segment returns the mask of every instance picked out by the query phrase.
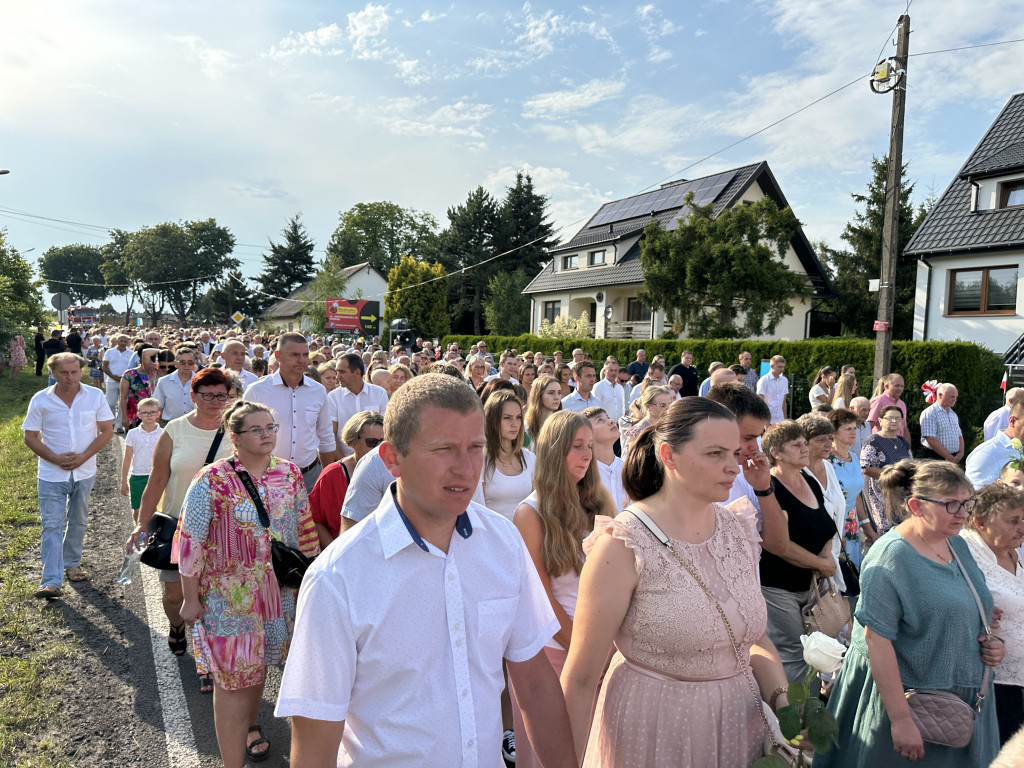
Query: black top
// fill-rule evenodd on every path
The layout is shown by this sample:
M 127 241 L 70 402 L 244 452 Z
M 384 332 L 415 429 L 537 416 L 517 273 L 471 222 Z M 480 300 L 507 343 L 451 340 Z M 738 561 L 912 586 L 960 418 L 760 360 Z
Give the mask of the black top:
M 40 333 L 36 333 L 34 339 L 36 352 L 39 353 L 43 352 L 43 343 L 47 337 Z
M 635 360 L 627 365 L 627 372 L 631 375 L 638 375 L 642 378 L 645 377 L 649 368 L 650 364 L 646 362 L 641 363 Z
M 682 387 L 680 393 L 681 396 L 697 396 L 699 392 L 699 376 L 697 370 L 694 366 L 685 366 L 681 363 L 672 366 L 668 373 L 668 377 L 675 375 L 679 375 L 682 379 Z
M 817 556 L 825 545 L 837 532 L 834 520 L 825 509 L 822 490 L 814 478 L 806 474 L 806 469 L 803 473 L 817 500 L 817 507 L 809 507 L 792 494 L 786 486 L 773 477 L 772 483 L 779 505 L 788 515 L 789 539 Z M 812 570 L 795 566 L 766 551 L 762 551 L 760 562 L 761 585 L 796 592 L 805 592 L 811 588 Z
M 71 333 L 66 336 L 66 342 L 68 350 L 76 354 L 81 355 L 82 349 L 82 337 L 77 333 Z
M 44 354 L 48 358 L 58 353 L 65 351 L 67 347 L 63 340 L 55 338 L 51 338 L 43 342 L 42 346 Z

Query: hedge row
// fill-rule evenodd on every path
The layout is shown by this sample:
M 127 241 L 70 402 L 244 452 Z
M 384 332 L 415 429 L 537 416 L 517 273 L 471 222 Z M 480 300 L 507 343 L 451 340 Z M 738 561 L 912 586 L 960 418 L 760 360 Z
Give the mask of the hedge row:
M 642 341 L 594 339 L 574 340 L 545 339 L 526 334 L 514 337 L 452 335 L 444 338 L 444 345 L 455 342 L 465 349 L 484 337 L 491 353 L 498 353 L 507 348 L 514 348 L 521 353 L 527 350 L 549 354 L 560 348 L 568 359 L 573 348 L 580 346 L 598 362 L 613 354 L 620 362 L 632 362 L 638 349 L 646 349 L 648 361 L 656 354 L 662 354 L 670 366 L 678 362 L 683 350 L 693 351 L 695 365 L 703 372 L 712 361 L 737 362 L 740 351 L 750 351 L 755 361 L 780 354 L 787 359 L 786 375 L 791 384 L 792 400 L 791 411 L 797 416 L 810 409 L 807 393 L 820 366 L 830 365 L 838 369 L 845 364 L 856 367 L 860 395 L 871 396 L 875 341 L 860 339 L 840 339 L 789 341 L 752 340 L 660 340 Z M 920 385 L 929 380 L 954 383 L 961 395 L 956 407 L 968 447 L 979 443 L 984 419 L 993 410 L 1001 406 L 1003 398 L 999 385 L 1005 369 L 998 355 L 980 346 L 966 342 L 924 342 L 898 341 L 893 343 L 892 370 L 902 374 L 907 384 L 903 397 L 908 407 L 908 416 L 915 435 L 918 431 L 918 416 L 927 405 Z

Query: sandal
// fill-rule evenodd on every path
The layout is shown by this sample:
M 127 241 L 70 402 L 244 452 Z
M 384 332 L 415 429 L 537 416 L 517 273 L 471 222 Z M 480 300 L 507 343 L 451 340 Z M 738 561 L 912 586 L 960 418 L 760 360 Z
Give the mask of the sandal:
M 173 655 L 181 657 L 187 649 L 187 643 L 185 627 L 187 626 L 184 621 L 177 627 L 171 626 L 168 636 L 168 646 Z
M 211 674 L 207 673 L 203 674 L 199 674 L 198 677 L 200 685 L 200 694 L 212 694 L 214 689 L 214 685 Z
M 260 762 L 265 760 L 269 757 L 270 743 L 263 735 L 262 729 L 260 725 L 255 725 L 248 728 L 248 733 L 255 732 L 259 734 L 259 738 L 248 744 L 247 743 L 246 752 L 249 758 L 254 762 Z M 265 744 L 267 748 L 259 752 L 254 752 L 252 748 Z

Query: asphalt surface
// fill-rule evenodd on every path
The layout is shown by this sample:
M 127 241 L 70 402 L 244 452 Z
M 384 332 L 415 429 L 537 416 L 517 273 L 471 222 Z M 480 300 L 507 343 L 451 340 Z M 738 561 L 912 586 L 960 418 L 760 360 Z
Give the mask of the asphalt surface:
M 70 746 L 72 765 L 84 768 L 120 768 L 124 766 L 145 766 L 149 768 L 214 768 L 221 765 L 214 727 L 212 696 L 200 694 L 190 638 L 188 652 L 182 657 L 173 657 L 166 643 L 168 622 L 160 606 L 161 587 L 154 570 L 141 565 L 141 578 L 123 588 L 116 580 L 123 558 L 123 547 L 133 527 L 129 502 L 118 490 L 123 436 L 116 436 L 98 457 L 98 470 L 89 508 L 89 526 L 82 563 L 91 578 L 88 582 L 64 585 L 64 598 L 50 602 L 45 609 L 62 614 L 67 633 L 80 641 L 74 658 L 54 660 L 67 675 L 60 721 L 48 724 L 45 730 Z M 290 725 L 272 716 L 280 680 L 280 670 L 270 669 L 259 720 L 271 744 L 270 757 L 259 765 L 275 768 L 289 764 Z M 37 579 L 41 568 L 37 560 L 29 563 L 29 578 Z

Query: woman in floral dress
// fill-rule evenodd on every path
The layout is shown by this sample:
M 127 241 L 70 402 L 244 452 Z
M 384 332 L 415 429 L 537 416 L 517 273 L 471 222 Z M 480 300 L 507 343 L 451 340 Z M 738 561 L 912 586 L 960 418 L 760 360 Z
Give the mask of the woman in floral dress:
M 25 340 L 21 334 L 17 334 L 13 338 L 10 343 L 9 377 L 14 378 L 19 374 L 22 367 L 27 364 L 27 359 L 25 347 Z
M 120 382 L 120 401 L 121 413 L 125 415 L 126 421 L 125 430 L 135 427 L 139 422 L 137 411 L 137 405 L 141 400 L 151 397 L 158 378 L 158 366 L 157 362 L 159 350 L 148 345 L 142 345 L 136 349 L 139 357 L 139 363 L 137 367 L 125 371 Z
M 266 758 L 270 747 L 256 721 L 268 664 L 284 664 L 293 627 L 297 590 L 280 587 L 274 575 L 271 556 L 271 537 L 312 557 L 320 551 L 300 469 L 290 462 L 272 457 L 278 429 L 270 409 L 258 403 L 238 402 L 227 411 L 223 420 L 234 449 L 233 458 L 217 461 L 204 468 L 192 482 L 183 505 L 176 537 L 184 596 L 181 618 L 192 623 L 198 672 L 213 674 L 216 733 L 225 768 L 241 768 L 247 755 L 256 762 Z M 269 530 L 260 523 L 258 510 L 238 473 L 249 474 L 270 520 Z

